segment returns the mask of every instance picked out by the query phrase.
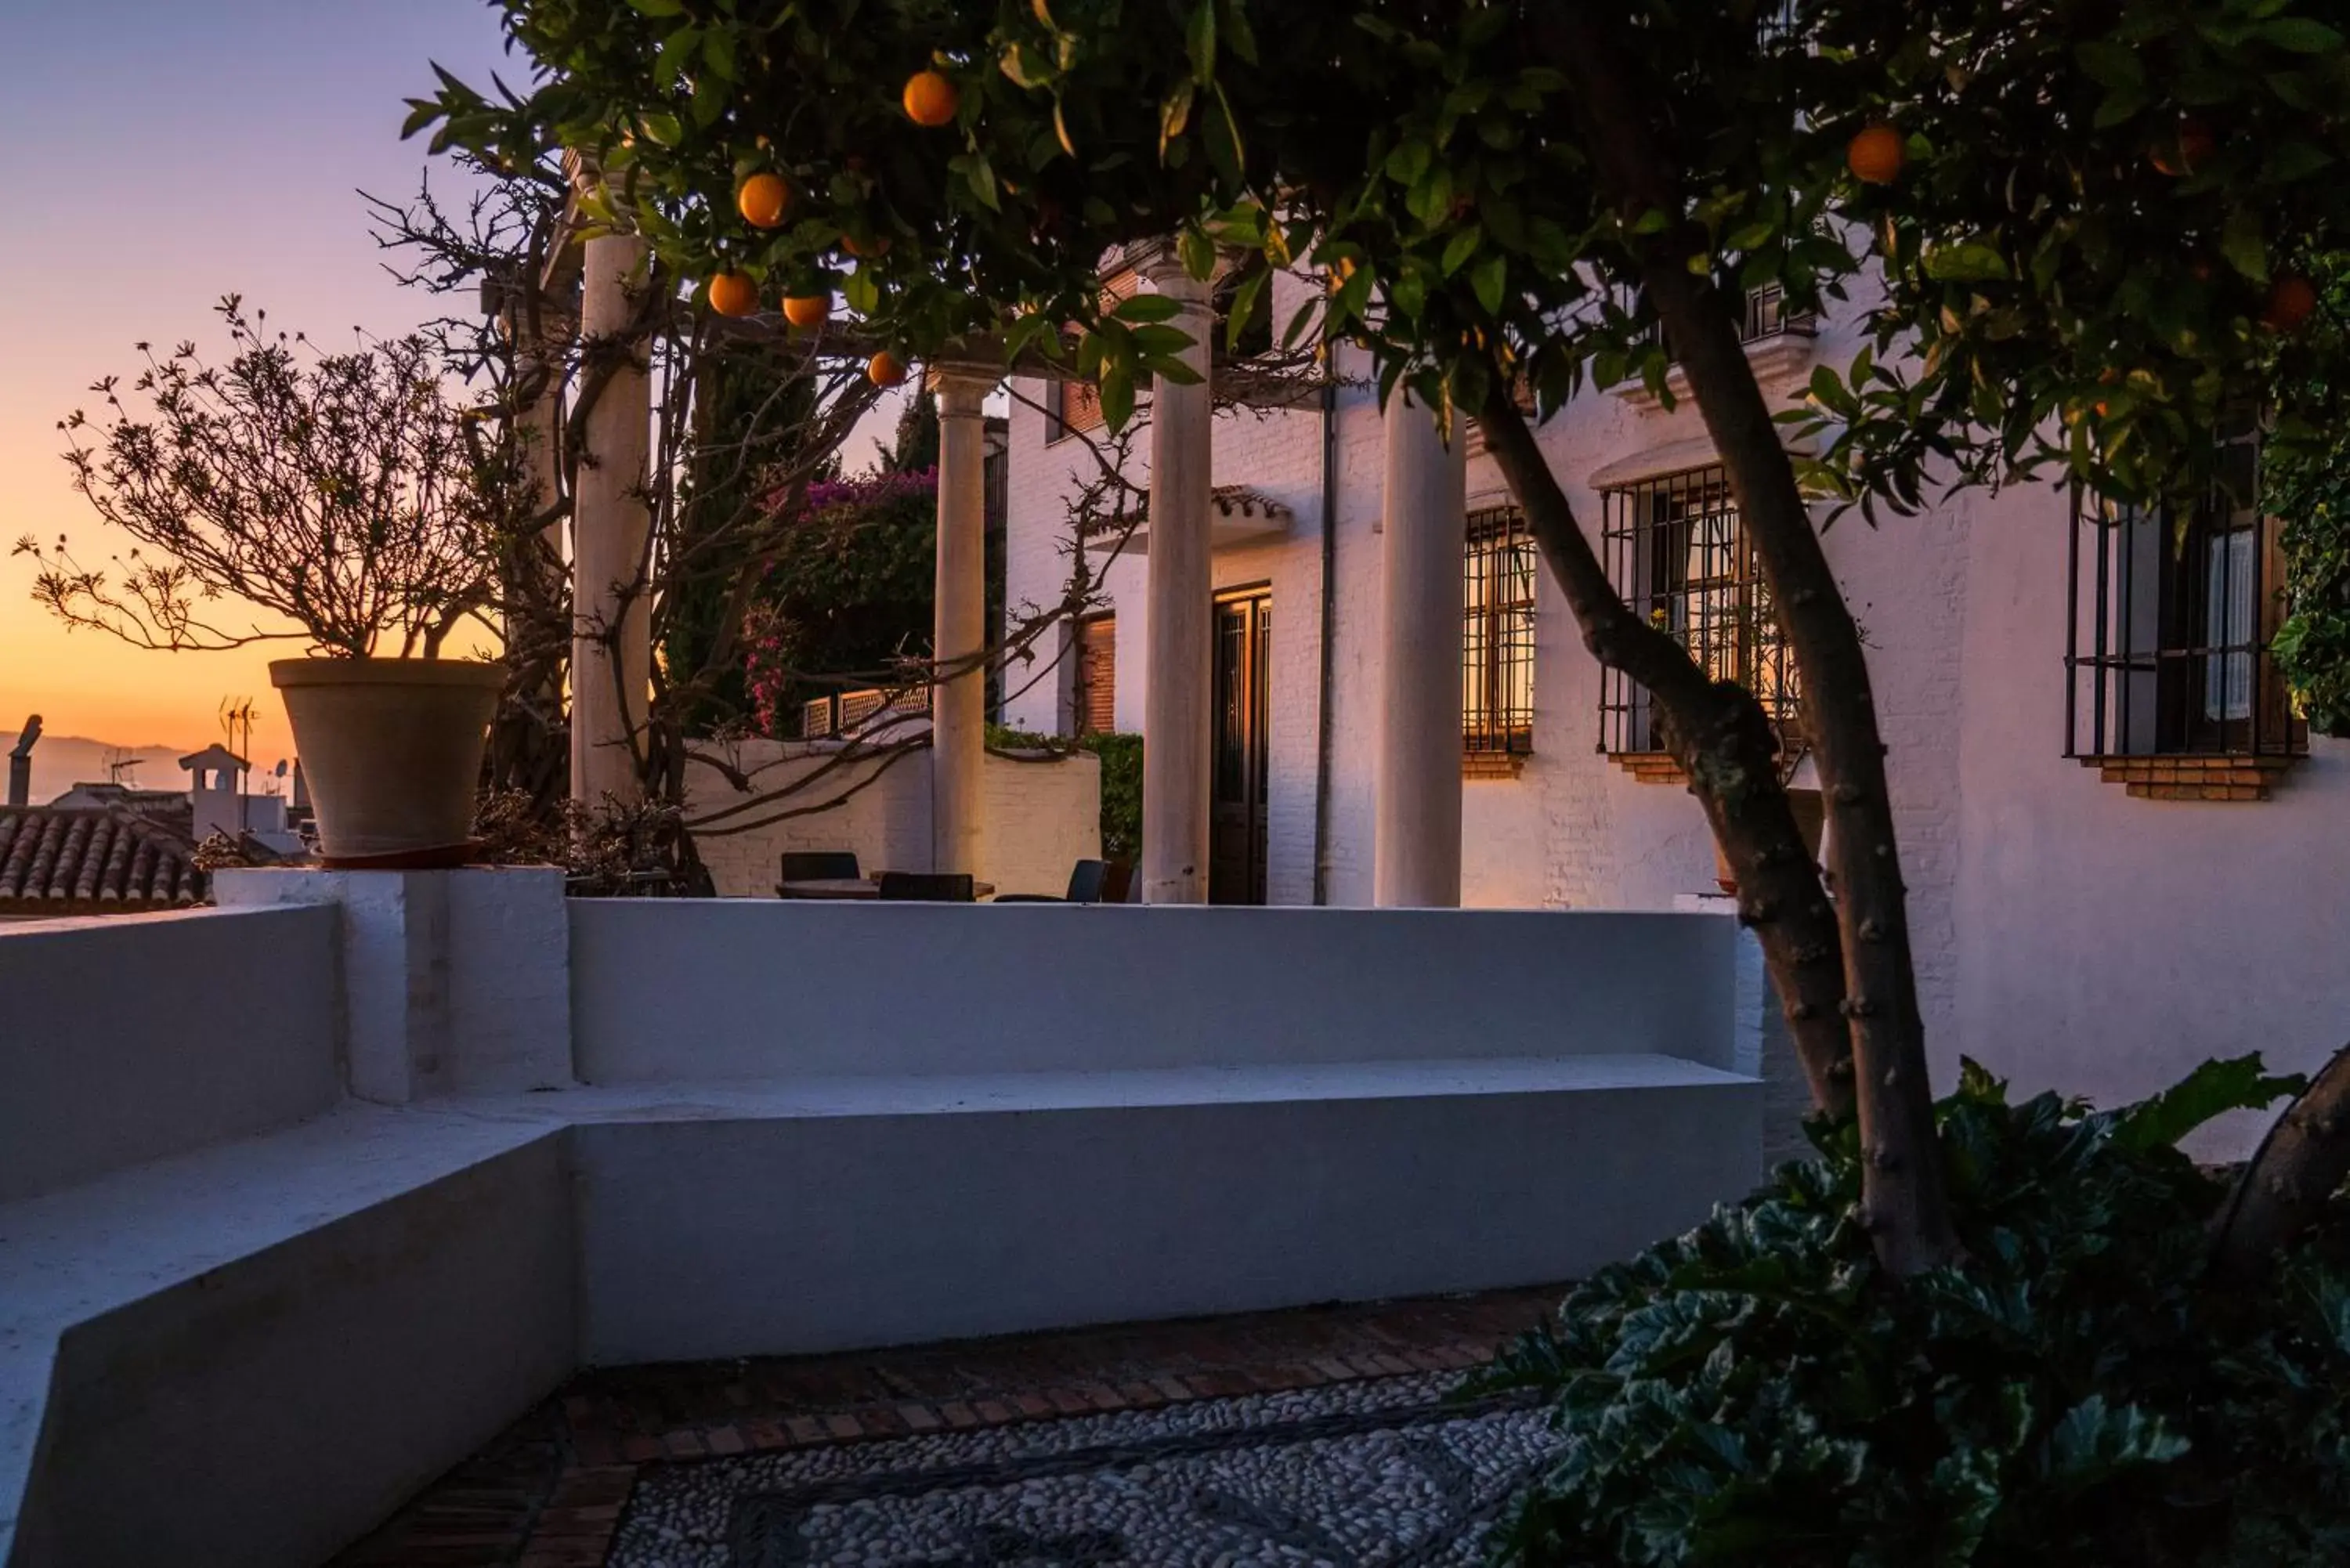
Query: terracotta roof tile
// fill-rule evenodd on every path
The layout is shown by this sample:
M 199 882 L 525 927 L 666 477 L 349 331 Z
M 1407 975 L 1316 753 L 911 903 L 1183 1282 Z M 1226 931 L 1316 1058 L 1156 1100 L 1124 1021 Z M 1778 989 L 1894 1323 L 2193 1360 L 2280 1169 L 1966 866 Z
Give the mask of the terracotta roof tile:
M 37 806 L 0 808 L 0 914 L 67 916 L 159 910 L 192 906 L 207 897 L 207 878 L 192 862 L 192 846 L 144 815 L 127 810 L 67 810 Z

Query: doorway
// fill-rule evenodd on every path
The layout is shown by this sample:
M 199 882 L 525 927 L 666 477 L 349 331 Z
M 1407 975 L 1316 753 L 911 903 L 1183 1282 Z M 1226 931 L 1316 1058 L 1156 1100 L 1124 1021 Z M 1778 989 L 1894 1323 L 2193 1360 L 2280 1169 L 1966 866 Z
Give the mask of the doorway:
M 1215 732 L 1212 765 L 1210 901 L 1215 904 L 1263 904 L 1266 898 L 1270 635 L 1270 592 L 1262 587 L 1221 596 L 1216 602 L 1214 626 Z

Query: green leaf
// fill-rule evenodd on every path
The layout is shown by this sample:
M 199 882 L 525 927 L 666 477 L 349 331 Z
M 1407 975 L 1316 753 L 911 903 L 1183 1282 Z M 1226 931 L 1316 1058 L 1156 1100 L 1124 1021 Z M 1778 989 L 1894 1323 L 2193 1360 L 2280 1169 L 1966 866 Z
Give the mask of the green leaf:
M 2293 16 L 2276 18 L 2262 24 L 2259 30 L 2262 36 L 2275 46 L 2297 53 L 2312 55 L 2326 54 L 2340 50 L 2344 45 L 2344 36 L 2332 27 L 2309 17 Z
M 1186 35 L 1187 49 L 1194 82 L 1203 87 L 1213 80 L 1217 41 L 1217 23 L 1215 0 L 1196 0 Z
M 2044 1467 L 2050 1478 L 2077 1489 L 2105 1479 L 2124 1468 L 2166 1464 L 2184 1455 L 2191 1446 L 2187 1438 L 2169 1430 L 2160 1417 L 2129 1405 L 2109 1409 L 2102 1395 L 2094 1394 L 2071 1409 L 2057 1422 L 2047 1439 Z
M 1196 89 L 1192 81 L 1183 80 L 1170 90 L 1161 103 L 1159 151 L 1162 162 L 1166 158 L 1170 141 L 1181 135 L 1189 121 Z
M 1226 329 L 1227 352 L 1237 353 L 1243 335 L 1255 312 L 1272 275 L 1269 270 L 1258 269 L 1245 277 L 1234 292 L 1228 316 Z
M 1178 239 L 1178 252 L 1187 273 L 1194 279 L 1204 282 L 1213 275 L 1215 265 L 1215 247 L 1212 239 L 1201 229 L 1194 224 L 1184 228 Z
M 879 308 L 879 292 L 872 275 L 861 268 L 849 274 L 843 283 L 843 294 L 849 309 L 860 315 L 869 316 Z
M 1256 41 L 1246 14 L 1246 0 L 1229 0 L 1224 15 L 1223 42 L 1242 63 L 1252 65 L 1258 63 L 1259 56 Z
M 1482 232 L 1477 224 L 1471 223 L 1459 230 L 1446 245 L 1440 262 L 1440 271 L 1447 278 L 1453 275 L 1474 255 L 1482 241 Z
M 2139 51 L 2128 45 L 2108 40 L 2084 41 L 2075 47 L 2074 56 L 2085 72 L 2100 85 L 2114 92 L 2143 93 L 2147 81 Z
M 1114 431 L 1123 428 L 1132 416 L 1136 398 L 1131 370 L 1122 366 L 1105 366 L 1099 383 L 1100 402 L 1105 422 Z
M 1471 274 L 1471 288 L 1480 305 L 1489 315 L 1497 315 L 1502 311 L 1508 277 L 1508 258 L 1503 254 L 1492 253 L 1479 263 Z
M 2006 1104 L 2006 1083 L 1993 1075 L 1979 1063 L 1962 1055 L 1957 1093 L 1960 1098 L 1982 1105 L 2002 1106 Z
M 2307 142 L 2296 140 L 2285 140 L 2272 146 L 2263 159 L 2261 176 L 2263 182 L 2282 184 L 2298 181 L 2332 166 L 2335 161 L 2333 155 Z
M 2262 218 L 2256 210 L 2245 206 L 2230 213 L 2222 230 L 2220 245 L 2223 257 L 2242 275 L 2254 282 L 2267 282 L 2269 275 L 2269 265 Z
M 1409 188 L 1416 184 L 1428 169 L 1431 157 L 1431 151 L 1425 141 L 1415 139 L 1402 141 L 1388 154 L 1385 165 L 1387 174 L 1399 184 Z
M 1171 296 L 1154 293 L 1137 293 L 1119 301 L 1111 313 L 1118 319 L 1137 325 L 1161 323 L 1171 320 L 1182 312 L 1184 303 Z
M 1936 248 L 1924 257 L 1924 269 L 1929 277 L 1946 282 L 1969 282 L 2003 280 L 2011 276 L 2006 260 L 1995 245 L 1984 239 L 1970 239 Z
M 627 0 L 631 8 L 642 15 L 656 17 L 668 17 L 686 15 L 682 0 Z
M 2124 1147 L 2174 1147 L 2181 1138 L 2217 1116 L 2234 1110 L 2259 1110 L 2283 1097 L 2298 1096 L 2307 1088 L 2307 1080 L 2299 1075 L 2268 1075 L 2261 1055 L 2256 1053 L 2241 1057 L 2203 1062 L 2184 1080 L 2151 1098 L 2115 1113 L 2112 1137 Z

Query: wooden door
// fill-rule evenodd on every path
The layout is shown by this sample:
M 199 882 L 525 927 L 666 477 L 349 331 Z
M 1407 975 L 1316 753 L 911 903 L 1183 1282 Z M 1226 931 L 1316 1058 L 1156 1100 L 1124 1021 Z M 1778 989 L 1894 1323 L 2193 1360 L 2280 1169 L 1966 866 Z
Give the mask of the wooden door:
M 1266 896 L 1270 633 L 1270 595 L 1261 588 L 1220 598 L 1215 616 L 1215 730 L 1212 771 L 1210 902 L 1223 904 L 1263 904 Z

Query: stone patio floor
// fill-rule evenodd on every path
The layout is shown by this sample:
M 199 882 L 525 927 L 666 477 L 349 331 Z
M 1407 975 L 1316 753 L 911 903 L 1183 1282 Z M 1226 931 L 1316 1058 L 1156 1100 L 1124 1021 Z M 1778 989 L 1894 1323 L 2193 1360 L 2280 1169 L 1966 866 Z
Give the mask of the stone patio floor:
M 1468 1369 L 1540 1319 L 1565 1293 L 1562 1285 L 1482 1293 L 1112 1327 L 831 1355 L 661 1366 L 587 1372 L 440 1480 L 328 1568 L 602 1568 L 639 1489 L 673 1491 L 690 1468 L 866 1444 L 883 1456 L 906 1441 L 1221 1400 L 1243 1410 L 1253 1397 Z

